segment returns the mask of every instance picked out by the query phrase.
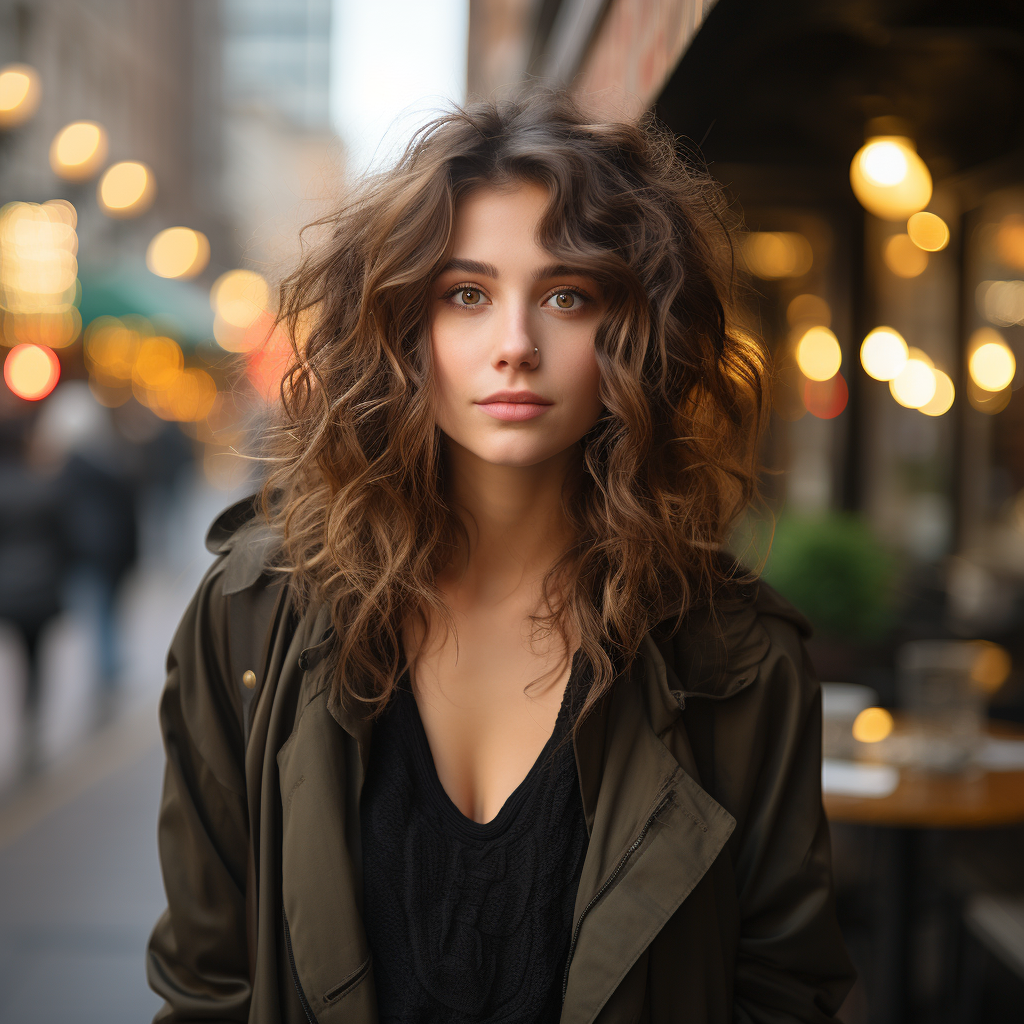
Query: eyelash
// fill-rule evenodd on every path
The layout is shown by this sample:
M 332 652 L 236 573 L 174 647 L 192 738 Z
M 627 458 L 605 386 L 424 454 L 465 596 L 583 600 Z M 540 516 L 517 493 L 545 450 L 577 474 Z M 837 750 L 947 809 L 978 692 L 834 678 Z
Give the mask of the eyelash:
M 553 296 L 564 293 L 570 293 L 578 296 L 585 301 L 578 308 L 568 309 L 560 309 L 556 307 L 551 307 L 568 316 L 575 315 L 583 310 L 585 303 L 592 301 L 590 295 L 582 289 L 576 286 L 563 286 L 555 289 L 545 297 L 544 303 L 548 302 Z M 475 308 L 472 306 L 451 302 L 452 297 L 460 291 L 471 290 L 485 294 L 483 289 L 470 283 L 461 283 L 452 287 L 443 295 L 443 299 L 458 308 L 470 309 Z

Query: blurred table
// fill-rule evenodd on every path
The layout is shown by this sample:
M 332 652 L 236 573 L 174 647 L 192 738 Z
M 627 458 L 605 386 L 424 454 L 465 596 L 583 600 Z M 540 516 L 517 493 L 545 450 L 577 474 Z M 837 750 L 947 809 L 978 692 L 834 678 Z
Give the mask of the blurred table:
M 903 767 L 895 790 L 887 796 L 873 797 L 828 793 L 822 794 L 826 812 L 831 821 L 881 828 L 886 861 L 880 896 L 883 909 L 878 946 L 879 1023 L 903 1024 L 909 1019 L 908 982 L 911 971 L 911 940 L 914 888 L 919 877 L 918 834 L 923 830 L 949 830 L 1004 826 L 1024 822 L 1024 770 L 989 770 L 975 765 L 962 774 L 933 772 Z M 1002 723 L 988 723 L 988 736 L 1000 740 L 1024 740 L 1024 728 Z M 907 719 L 896 717 L 896 732 L 908 729 Z
M 987 770 L 977 767 L 961 774 L 943 773 L 903 768 L 895 792 L 883 797 L 852 796 L 833 793 L 824 793 L 825 810 L 831 821 L 902 828 L 958 829 L 1000 826 L 1024 822 L 1024 770 Z M 1001 723 L 988 723 L 988 735 L 995 739 L 1024 740 L 1024 727 Z M 907 728 L 905 719 L 896 718 L 896 731 Z

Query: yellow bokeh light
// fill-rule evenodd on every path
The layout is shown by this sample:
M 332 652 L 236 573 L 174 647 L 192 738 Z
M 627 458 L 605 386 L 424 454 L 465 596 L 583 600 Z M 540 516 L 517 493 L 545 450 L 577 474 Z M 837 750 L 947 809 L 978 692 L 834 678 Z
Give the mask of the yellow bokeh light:
M 932 361 L 926 354 L 919 349 L 911 347 L 908 351 L 908 359 L 902 371 L 895 377 L 889 381 L 890 392 L 897 402 L 907 408 L 918 409 L 928 404 L 935 396 L 937 384 Z
M 274 318 L 268 314 L 270 303 L 270 290 L 265 278 L 250 270 L 236 269 L 221 275 L 210 290 L 211 306 L 216 314 L 213 327 L 215 340 L 225 350 L 233 352 L 247 352 L 263 343 Z M 265 329 L 259 326 L 266 322 Z
M 923 209 L 931 199 L 932 189 L 931 175 L 908 137 L 894 136 L 874 136 L 853 156 L 850 168 L 851 185 L 858 200 L 867 211 L 884 220 L 902 220 Z
M 36 401 L 42 399 L 52 391 L 60 377 L 60 362 L 51 350 L 43 346 L 28 344 L 16 345 L 9 353 L 4 364 L 4 378 L 11 391 L 20 398 L 30 401 Z
M 1007 214 L 999 223 L 995 236 L 995 246 L 996 254 L 1001 262 L 1007 266 L 1020 270 L 1024 270 L 1024 217 L 1018 214 Z
M 270 296 L 269 286 L 264 278 L 259 274 L 250 270 L 236 269 L 221 275 L 214 284 L 211 290 L 211 303 L 213 310 L 228 323 L 237 327 L 248 327 L 268 308 Z
M 865 145 L 860 155 L 860 168 L 867 180 L 873 185 L 889 187 L 899 184 L 907 175 L 908 163 L 903 147 L 892 140 L 879 140 Z
M 0 71 L 0 127 L 9 128 L 19 125 L 30 119 L 38 108 L 40 96 L 39 76 L 35 69 L 25 64 L 9 64 Z
M 788 305 L 786 313 L 788 323 L 794 327 L 802 325 L 810 326 L 819 325 L 830 328 L 831 322 L 831 310 L 827 301 L 819 296 L 807 293 L 795 296 Z
M 888 239 L 883 248 L 883 258 L 888 268 L 898 276 L 907 279 L 917 277 L 928 267 L 928 254 L 916 245 L 908 234 L 896 234 Z
M 152 405 L 155 411 L 164 418 L 184 422 L 197 422 L 204 419 L 211 411 L 217 398 L 217 388 L 213 379 L 206 371 L 191 366 L 178 375 L 167 390 L 159 394 L 159 404 Z
M 879 707 L 869 707 L 861 711 L 854 721 L 852 728 L 853 738 L 859 742 L 868 743 L 875 743 L 884 740 L 892 733 L 894 724 L 892 716 L 886 709 Z
M 919 212 L 909 218 L 907 226 L 907 232 L 913 243 L 921 249 L 930 252 L 936 252 L 945 249 L 950 239 L 950 231 L 945 222 L 937 215 L 927 212 Z
M 806 331 L 800 339 L 796 347 L 795 355 L 798 366 L 802 373 L 811 380 L 822 381 L 831 379 L 840 369 L 842 360 L 841 347 L 834 333 L 826 327 L 816 326 Z
M 980 388 L 969 375 L 966 382 L 966 391 L 971 406 L 978 411 L 988 415 L 995 415 L 1005 409 L 1012 396 L 1012 389 L 1009 385 L 1001 391 L 993 392 Z
M 768 280 L 803 276 L 810 270 L 813 263 L 813 251 L 806 237 L 796 232 L 752 232 L 745 240 L 742 251 L 744 261 L 751 273 L 758 277 Z
M 137 161 L 123 161 L 110 166 L 100 180 L 97 192 L 100 206 L 109 217 L 131 217 L 142 213 L 150 206 L 155 194 L 155 184 L 152 173 L 146 165 Z
M 154 274 L 166 278 L 193 278 L 205 268 L 209 259 L 209 242 L 204 234 L 186 227 L 172 227 L 159 232 L 151 241 L 148 247 L 146 257 L 147 266 Z
M 977 641 L 978 654 L 971 672 L 972 682 L 985 693 L 994 694 L 1003 684 L 1009 676 L 1012 668 L 1011 654 L 1003 646 L 987 641 Z
M 136 359 L 141 345 L 141 339 L 137 333 L 129 329 L 118 319 L 106 316 L 93 320 L 84 331 L 84 352 L 86 364 L 91 373 L 101 385 L 112 388 L 125 387 L 131 382 Z
M 934 395 L 928 402 L 919 407 L 919 411 L 927 416 L 937 417 L 943 415 L 952 407 L 955 397 L 955 389 L 951 378 L 944 371 L 933 369 L 933 374 L 936 386 Z
M 6 312 L 5 333 L 13 333 L 23 341 L 38 342 L 58 347 L 73 341 L 79 325 L 74 307 L 78 290 L 76 257 L 78 241 L 74 226 L 76 218 L 72 204 L 58 201 L 40 205 L 20 202 L 10 203 L 0 209 L 0 307 Z
M 49 156 L 51 167 L 56 175 L 70 181 L 84 181 L 94 176 L 106 160 L 108 148 L 107 136 L 104 128 L 96 122 L 88 121 L 71 122 L 56 134 L 51 144 Z
M 904 368 L 908 358 L 908 346 L 900 333 L 891 327 L 883 326 L 874 329 L 866 336 L 861 346 L 860 357 L 863 368 L 872 378 L 882 381 L 893 380 Z
M 172 338 L 156 336 L 143 340 L 139 347 L 132 371 L 132 379 L 139 387 L 148 391 L 161 391 L 169 389 L 182 372 L 184 364 L 183 352 Z
M 971 352 L 968 365 L 971 378 L 978 387 L 988 392 L 999 392 L 1011 384 L 1016 371 L 1015 356 L 999 332 L 991 328 L 981 328 L 972 334 L 968 347 Z
M 77 340 L 81 329 L 81 317 L 77 308 L 73 306 L 43 312 L 10 314 L 5 323 L 5 331 L 21 342 L 43 345 L 55 349 L 65 348 Z

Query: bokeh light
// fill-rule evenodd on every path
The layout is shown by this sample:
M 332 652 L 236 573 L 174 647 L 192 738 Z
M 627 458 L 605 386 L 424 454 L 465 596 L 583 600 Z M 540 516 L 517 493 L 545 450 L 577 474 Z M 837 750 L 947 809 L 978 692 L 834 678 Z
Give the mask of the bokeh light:
M 841 347 L 835 334 L 828 328 L 821 325 L 809 328 L 798 341 L 795 352 L 796 361 L 802 373 L 811 380 L 824 381 L 833 377 L 840 368 L 842 360 Z
M 1015 358 L 1012 351 L 998 331 L 991 328 L 981 328 L 972 334 L 968 345 L 969 355 L 968 367 L 971 378 L 978 387 L 988 392 L 999 392 L 1011 384 L 1016 370 Z
M 912 347 L 908 351 L 908 359 L 902 371 L 895 377 L 889 381 L 890 392 L 899 404 L 912 409 L 919 409 L 931 402 L 935 395 L 937 387 L 933 364 L 930 358 L 919 349 Z
M 165 389 L 156 390 L 149 394 L 147 403 L 153 412 L 163 419 L 181 422 L 197 422 L 204 419 L 210 413 L 217 398 L 217 388 L 213 378 L 204 370 L 193 366 L 180 371 Z
M 747 267 L 754 276 L 769 280 L 804 276 L 813 266 L 813 251 L 806 237 L 796 232 L 751 232 L 743 244 L 742 255 Z
M 132 380 L 138 387 L 147 391 L 161 391 L 169 389 L 184 369 L 184 357 L 180 347 L 172 338 L 156 336 L 144 339 L 139 346 L 132 371 Z
M 995 250 L 998 258 L 1005 266 L 1024 271 L 1024 217 L 1018 214 L 1008 214 L 999 221 L 995 236 Z
M 53 351 L 43 346 L 28 344 L 20 344 L 10 350 L 4 364 L 4 379 L 11 391 L 20 398 L 31 401 L 40 400 L 50 393 L 56 385 L 60 376 L 60 363 Z
M 278 402 L 281 396 L 281 382 L 294 354 L 292 347 L 283 328 L 279 326 L 266 335 L 264 342 L 248 353 L 246 373 L 252 387 L 264 402 L 271 404 Z
M 109 167 L 100 180 L 97 191 L 98 200 L 103 211 L 109 216 L 119 218 L 134 217 L 144 212 L 151 204 L 155 195 L 155 183 L 151 170 L 144 164 L 137 161 L 122 161 Z
M 55 136 L 51 144 L 49 155 L 50 163 L 54 173 L 65 180 L 78 182 L 90 179 L 100 170 L 107 157 L 108 146 L 106 130 L 100 124 L 90 121 L 77 121 L 67 125 Z
M 880 707 L 869 707 L 861 711 L 855 719 L 852 728 L 852 734 L 855 740 L 865 743 L 875 743 L 886 739 L 893 731 L 894 721 L 889 711 Z
M 805 409 L 819 419 L 833 419 L 843 412 L 848 403 L 849 393 L 847 384 L 841 373 L 836 373 L 832 378 L 823 381 L 809 380 L 805 381 L 802 395 Z
M 919 408 L 919 412 L 932 417 L 937 417 L 943 415 L 952 407 L 955 397 L 955 389 L 951 378 L 943 371 L 933 368 L 932 372 L 935 379 L 935 392 L 932 398 Z
M 82 322 L 75 304 L 78 297 L 77 262 L 78 239 L 75 229 L 77 219 L 73 205 L 65 201 L 53 201 L 40 204 L 15 202 L 0 208 L 0 308 L 3 312 L 3 338 L 9 344 L 27 343 L 59 348 L 71 344 L 78 336 Z
M 221 347 L 230 352 L 247 352 L 253 350 L 264 343 L 273 327 L 273 317 L 269 315 L 270 293 L 269 285 L 259 273 L 243 269 L 236 269 L 221 275 L 211 288 L 210 299 L 215 315 L 213 330 L 215 339 Z
M 930 252 L 936 252 L 945 249 L 949 242 L 950 236 L 949 228 L 941 217 L 929 212 L 918 212 L 910 217 L 907 224 L 907 234 L 916 246 L 923 250 Z
M 879 136 L 869 139 L 854 156 L 850 168 L 850 179 L 853 190 L 859 202 L 869 212 L 884 220 L 902 220 L 926 207 L 932 196 L 932 180 L 928 169 L 917 153 L 911 140 L 903 136 Z
M 1009 651 L 1000 645 L 989 641 L 976 641 L 978 654 L 971 671 L 972 682 L 985 693 L 990 695 L 998 691 L 1009 676 L 1012 668 L 1012 661 Z
M 31 66 L 24 64 L 9 64 L 0 69 L 0 128 L 10 128 L 18 126 L 31 118 L 38 108 L 41 93 L 38 73 Z
M 990 322 L 998 326 L 1010 326 L 1024 323 L 1024 281 L 1018 280 L 1007 281 L 983 281 L 976 288 L 976 301 L 979 312 Z
M 905 367 L 908 357 L 908 346 L 900 333 L 891 327 L 881 326 L 872 330 L 865 338 L 861 346 L 860 355 L 861 363 L 866 373 L 876 380 L 889 381 L 898 375 Z
M 142 340 L 138 332 L 129 329 L 122 321 L 105 315 L 93 320 L 84 331 L 84 354 L 86 365 L 91 375 L 102 387 L 110 389 L 128 389 L 132 380 L 133 370 Z M 124 399 L 128 397 L 130 391 L 124 390 Z
M 919 248 L 912 240 L 908 234 L 896 234 L 889 238 L 883 246 L 883 258 L 887 267 L 899 277 L 909 279 L 919 276 L 928 266 L 928 253 Z
M 1009 385 L 1000 391 L 994 392 L 979 387 L 968 374 L 966 385 L 967 395 L 971 406 L 978 411 L 988 415 L 996 415 L 1008 406 L 1012 395 L 1012 389 Z
M 786 312 L 788 322 L 792 327 L 821 325 L 829 328 L 831 324 L 831 308 L 825 299 L 817 295 L 806 293 L 795 296 L 789 303 Z
M 172 227 L 159 232 L 151 241 L 147 249 L 146 262 L 151 272 L 163 278 L 191 278 L 201 273 L 208 263 L 210 251 L 207 237 L 202 233 L 186 227 Z

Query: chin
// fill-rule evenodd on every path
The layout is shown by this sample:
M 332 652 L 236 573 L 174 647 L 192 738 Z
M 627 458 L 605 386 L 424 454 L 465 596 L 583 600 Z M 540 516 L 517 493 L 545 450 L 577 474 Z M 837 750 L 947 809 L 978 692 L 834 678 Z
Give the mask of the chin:
M 554 449 L 549 445 L 540 446 L 524 444 L 514 445 L 486 446 L 470 450 L 482 460 L 494 465 L 519 468 L 527 468 L 543 462 L 557 454 L 558 450 Z

